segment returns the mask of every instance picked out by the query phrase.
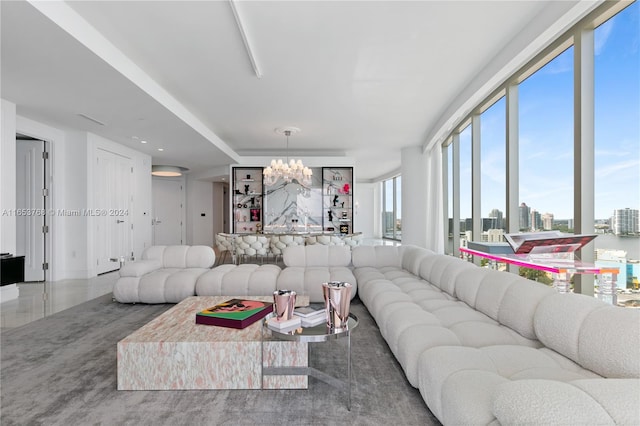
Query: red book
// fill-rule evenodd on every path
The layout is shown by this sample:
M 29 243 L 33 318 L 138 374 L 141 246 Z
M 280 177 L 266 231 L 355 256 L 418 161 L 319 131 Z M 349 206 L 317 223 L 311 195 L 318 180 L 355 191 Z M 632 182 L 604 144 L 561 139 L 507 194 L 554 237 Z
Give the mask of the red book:
M 196 324 L 212 325 L 240 329 L 244 328 L 263 318 L 273 311 L 273 303 L 247 299 L 231 299 L 199 312 L 196 315 Z

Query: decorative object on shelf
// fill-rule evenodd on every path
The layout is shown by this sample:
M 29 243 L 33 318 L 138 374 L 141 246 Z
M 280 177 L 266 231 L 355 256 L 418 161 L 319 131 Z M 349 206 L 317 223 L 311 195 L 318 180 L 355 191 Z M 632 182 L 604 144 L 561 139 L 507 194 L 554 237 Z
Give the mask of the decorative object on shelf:
M 250 185 L 246 184 L 245 186 L 244 184 L 244 194 L 247 195 L 249 194 L 249 189 Z
M 339 229 L 341 234 L 348 234 L 349 232 L 349 225 L 345 224 L 341 224 Z
M 329 222 L 332 222 L 333 220 L 333 214 L 331 210 L 329 210 L 328 213 Z
M 340 192 L 343 194 L 349 194 L 350 189 L 350 185 L 347 183 L 345 183 L 341 189 Z
M 286 163 L 282 159 L 272 160 L 270 166 L 266 167 L 263 172 L 264 179 L 264 183 L 269 186 L 273 185 L 281 178 L 287 183 L 297 180 L 302 185 L 310 186 L 311 182 L 312 170 L 304 166 L 301 160 L 289 159 L 288 155 L 289 151 L 289 135 L 300 132 L 300 128 L 290 127 L 275 129 L 276 133 L 286 135 L 287 155 Z
M 339 200 L 339 199 L 338 195 L 335 195 L 333 199 L 333 206 L 336 207 Z
M 352 285 L 346 282 L 334 281 L 322 283 L 326 311 L 327 315 L 327 327 L 332 331 L 342 331 L 348 329 L 348 321 L 349 315 Z
M 348 217 L 348 213 L 347 211 L 343 211 L 341 214 L 343 219 L 347 219 Z
M 251 175 L 249 174 L 247 174 L 246 177 L 247 180 L 250 180 L 251 179 Z

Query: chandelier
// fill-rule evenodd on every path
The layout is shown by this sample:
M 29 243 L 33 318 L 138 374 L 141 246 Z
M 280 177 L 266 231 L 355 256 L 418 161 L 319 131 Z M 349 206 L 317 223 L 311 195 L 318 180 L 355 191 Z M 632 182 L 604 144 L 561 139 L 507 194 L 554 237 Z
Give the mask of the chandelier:
M 290 183 L 294 180 L 305 187 L 311 185 L 312 179 L 312 170 L 304 165 L 300 159 L 296 160 L 288 158 L 289 148 L 289 136 L 293 133 L 298 133 L 300 129 L 293 127 L 277 128 L 275 133 L 284 134 L 286 137 L 287 158 L 285 162 L 281 159 L 275 160 L 271 160 L 270 166 L 266 167 L 263 172 L 264 179 L 264 183 L 269 186 L 274 185 L 279 179 L 283 179 L 286 183 Z

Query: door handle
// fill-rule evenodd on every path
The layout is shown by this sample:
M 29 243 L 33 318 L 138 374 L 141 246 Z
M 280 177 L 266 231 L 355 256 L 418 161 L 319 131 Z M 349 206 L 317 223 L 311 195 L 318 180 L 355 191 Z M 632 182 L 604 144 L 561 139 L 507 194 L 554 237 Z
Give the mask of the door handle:
M 116 220 L 116 222 L 117 224 L 126 222 L 123 220 Z

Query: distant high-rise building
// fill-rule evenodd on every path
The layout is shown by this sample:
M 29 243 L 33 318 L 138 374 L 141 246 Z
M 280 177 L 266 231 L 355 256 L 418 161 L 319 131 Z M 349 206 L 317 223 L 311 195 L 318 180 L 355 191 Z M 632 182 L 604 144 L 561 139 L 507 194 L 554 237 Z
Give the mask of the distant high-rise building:
M 545 213 L 541 215 L 542 219 L 542 226 L 544 230 L 553 230 L 554 216 L 552 213 Z
M 530 229 L 533 231 L 541 230 L 543 226 L 542 222 L 541 215 L 536 209 L 530 209 Z
M 489 218 L 491 218 L 495 219 L 495 221 L 492 229 L 504 229 L 504 223 L 503 212 L 498 209 L 492 209 L 489 214 Z
M 530 215 L 530 207 L 527 206 L 526 203 L 522 202 L 519 208 L 519 228 L 522 230 L 526 229 L 527 230 L 531 228 Z
M 623 209 L 618 209 L 614 210 L 611 222 L 611 228 L 616 235 L 621 235 L 636 234 L 640 232 L 639 215 L 639 209 L 634 209 L 627 208 Z

